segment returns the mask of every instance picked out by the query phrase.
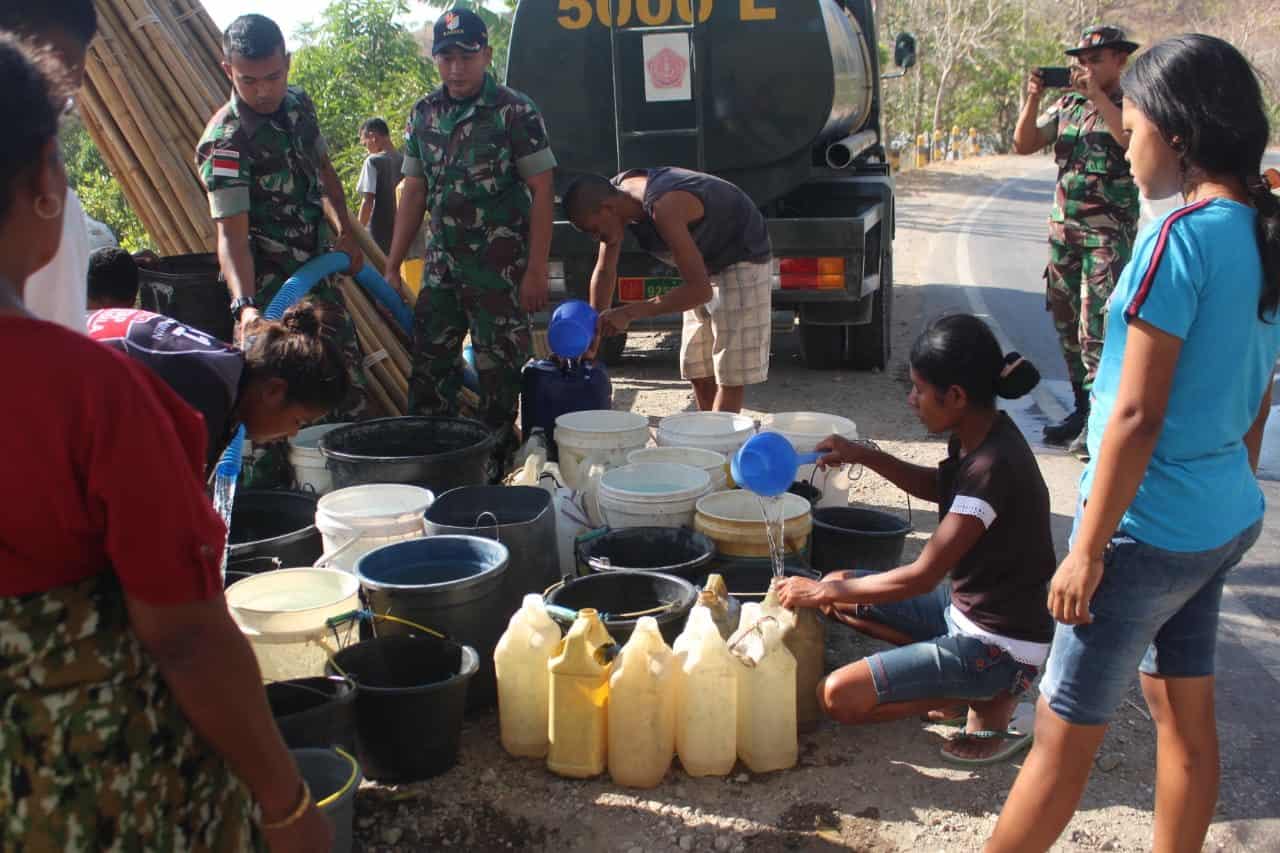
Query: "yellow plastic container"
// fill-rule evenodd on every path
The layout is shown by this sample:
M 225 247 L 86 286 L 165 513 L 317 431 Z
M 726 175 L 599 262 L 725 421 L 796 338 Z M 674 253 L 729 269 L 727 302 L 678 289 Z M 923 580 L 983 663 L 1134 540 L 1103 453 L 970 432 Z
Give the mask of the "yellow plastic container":
M 619 785 L 640 788 L 652 788 L 660 783 L 670 766 L 675 750 L 675 709 L 679 670 L 679 662 L 663 639 L 654 617 L 642 617 L 615 662 L 609 685 L 608 721 L 608 767 L 612 780 Z
M 524 597 L 522 606 L 512 617 L 495 650 L 494 658 L 497 681 L 501 745 L 510 754 L 517 757 L 544 758 L 548 751 L 550 677 L 548 673 L 548 663 L 561 637 L 560 629 L 547 613 L 541 595 L 531 594 Z
M 737 756 L 738 679 L 742 666 L 731 654 L 707 607 L 699 605 L 692 609 L 685 629 L 676 640 L 675 647 L 681 670 L 677 693 L 675 724 L 676 750 L 685 771 L 691 776 L 725 776 L 732 770 Z
M 603 662 L 603 647 L 613 642 L 594 609 L 583 609 L 548 663 L 549 679 L 549 696 L 547 768 L 559 775 L 575 778 L 587 778 L 601 774 L 606 769 L 609 680 L 610 665 Z
M 776 594 L 777 579 L 775 577 L 761 607 L 763 614 L 775 616 L 782 629 L 782 641 L 795 658 L 797 669 L 796 675 L 797 721 L 802 731 L 812 728 L 823 716 L 817 697 L 817 685 L 823 679 L 826 630 L 825 620 L 816 609 L 802 608 L 796 611 L 789 610 L 781 605 Z
M 709 574 L 704 587 L 699 593 L 698 603 L 709 610 L 712 620 L 723 638 L 727 640 L 737 628 L 740 617 L 740 603 L 730 596 L 725 582 L 721 574 Z
M 730 642 L 730 649 L 745 665 L 738 678 L 737 753 L 751 772 L 761 773 L 790 768 L 798 762 L 798 745 L 796 711 L 796 661 L 782 641 L 781 627 L 775 618 L 763 615 L 759 604 L 751 603 L 743 605 L 741 625 Z

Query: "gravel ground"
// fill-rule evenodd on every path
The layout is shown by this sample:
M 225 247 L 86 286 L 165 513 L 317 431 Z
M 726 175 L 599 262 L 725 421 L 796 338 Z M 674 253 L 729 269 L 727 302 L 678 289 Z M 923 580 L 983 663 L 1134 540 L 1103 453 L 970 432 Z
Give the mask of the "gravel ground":
M 366 850 L 538 850 L 649 853 L 656 851 L 962 851 L 979 850 L 993 825 L 1021 761 L 968 771 L 943 763 L 938 752 L 950 730 L 909 721 L 855 729 L 828 722 L 802 737 L 798 768 L 756 776 L 740 766 L 726 779 L 690 778 L 675 766 L 657 789 L 636 792 L 613 785 L 607 778 L 576 782 L 555 777 L 539 762 L 509 758 L 499 746 L 496 713 L 467 720 L 458 767 L 429 782 L 393 787 L 366 783 L 357 797 L 356 836 Z M 956 206 L 955 194 L 983 193 L 1002 174 L 1015 174 L 1019 163 L 1009 158 L 986 158 L 906 174 L 899 183 L 902 218 L 898 228 L 894 360 L 885 372 L 809 372 L 801 367 L 795 335 L 775 335 L 770 381 L 748 391 L 749 412 L 758 417 L 771 411 L 817 410 L 845 415 L 886 450 L 926 465 L 946 454 L 942 440 L 926 435 L 906 405 L 905 355 L 922 322 L 918 266 L 929 249 L 928 233 L 911 229 L 906 212 L 932 213 L 933 228 Z M 1060 851 L 1137 851 L 1149 849 L 1154 754 L 1152 725 L 1136 687 L 1106 739 L 1079 813 L 1054 849 Z M 678 377 L 675 335 L 635 335 L 623 365 L 613 371 L 616 407 L 659 416 L 694 408 L 690 393 Z M 1062 454 L 1045 454 L 1040 460 L 1053 497 L 1057 540 L 1064 543 L 1080 464 Z M 837 626 L 828 631 L 827 664 L 833 668 L 877 650 L 880 645 Z M 857 482 L 853 499 L 859 504 L 905 514 L 904 495 L 872 474 Z M 916 507 L 906 557 L 914 556 L 937 522 L 932 506 Z M 1207 850 L 1242 850 L 1221 827 L 1213 828 Z

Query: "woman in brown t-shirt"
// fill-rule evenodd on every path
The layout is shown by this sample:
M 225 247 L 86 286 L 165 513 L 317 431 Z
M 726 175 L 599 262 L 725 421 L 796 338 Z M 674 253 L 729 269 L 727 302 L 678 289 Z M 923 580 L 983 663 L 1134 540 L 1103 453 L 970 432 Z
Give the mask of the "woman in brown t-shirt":
M 910 464 L 881 451 L 834 436 L 822 441 L 823 465 L 863 464 L 916 497 L 939 504 L 940 525 L 913 562 L 887 572 L 839 571 L 816 581 L 796 577 L 782 582 L 779 599 L 788 607 L 814 607 L 859 631 L 899 646 L 840 668 L 819 683 L 819 701 L 830 717 L 849 724 L 892 720 L 960 706 L 969 707 L 966 730 L 943 749 L 943 758 L 968 765 L 1003 760 L 1029 745 L 1030 735 L 1007 731 L 1017 697 L 1027 690 L 1045 660 L 1054 625 L 1046 606 L 1046 589 L 1056 565 L 1051 533 L 1048 492 L 1031 450 L 1013 422 L 995 406 L 996 397 L 1017 398 L 1029 392 L 1040 379 L 1033 366 L 1016 355 L 1004 356 L 991 330 L 975 316 L 953 315 L 934 322 L 916 341 L 910 357 L 912 389 L 907 400 L 930 433 L 950 433 L 947 458 L 935 468 Z

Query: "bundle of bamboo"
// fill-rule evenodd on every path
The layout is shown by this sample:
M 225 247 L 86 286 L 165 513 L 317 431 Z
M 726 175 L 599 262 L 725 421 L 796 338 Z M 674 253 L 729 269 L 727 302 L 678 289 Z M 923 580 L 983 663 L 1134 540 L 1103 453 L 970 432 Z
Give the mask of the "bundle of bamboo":
M 193 159 L 194 150 L 207 121 L 226 100 L 229 86 L 221 70 L 220 35 L 199 0 L 95 0 L 100 35 L 92 44 L 86 62 L 86 80 L 79 99 L 83 122 L 118 181 L 126 197 L 162 255 L 210 251 L 214 244 L 214 230 Z

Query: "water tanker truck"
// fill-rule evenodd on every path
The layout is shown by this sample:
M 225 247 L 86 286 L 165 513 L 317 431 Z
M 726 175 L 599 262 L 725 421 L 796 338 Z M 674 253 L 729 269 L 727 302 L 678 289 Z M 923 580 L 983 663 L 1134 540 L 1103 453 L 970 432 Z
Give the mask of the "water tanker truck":
M 881 138 L 879 61 L 872 0 L 520 0 L 514 14 L 506 83 L 530 96 L 542 110 L 561 167 L 611 176 L 632 167 L 679 166 L 709 172 L 737 184 L 751 196 L 767 219 L 775 260 L 773 306 L 777 316 L 797 325 L 804 359 L 811 368 L 883 368 L 889 359 L 895 187 Z M 554 298 L 585 297 L 599 244 L 564 221 L 556 221 L 552 247 Z M 678 272 L 645 254 L 628 236 L 619 265 L 618 301 L 641 301 L 679 284 Z M 899 38 L 894 61 L 905 69 L 914 62 L 914 41 L 905 34 Z M 602 356 L 617 357 L 626 341 L 621 337 L 604 342 Z M 677 326 L 678 316 L 657 321 Z

